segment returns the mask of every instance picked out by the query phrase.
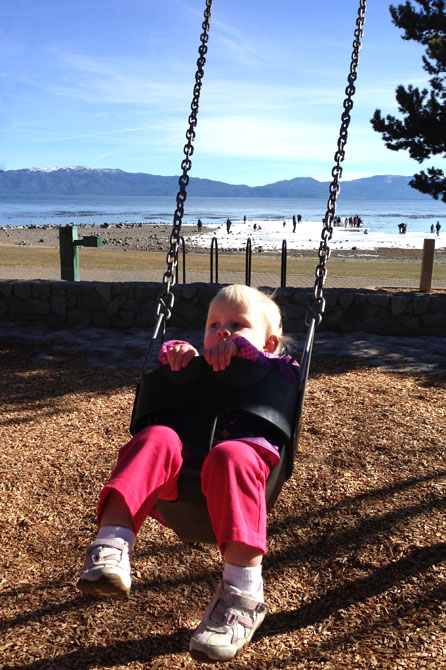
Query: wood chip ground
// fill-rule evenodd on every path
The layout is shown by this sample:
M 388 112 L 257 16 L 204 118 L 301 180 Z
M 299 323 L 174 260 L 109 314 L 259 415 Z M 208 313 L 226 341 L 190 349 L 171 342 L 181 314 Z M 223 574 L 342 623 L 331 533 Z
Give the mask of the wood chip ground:
M 269 518 L 269 550 L 264 563 L 265 595 L 271 611 L 246 652 L 225 668 L 335 670 L 446 668 L 446 518 L 445 514 L 446 442 L 445 373 L 437 369 L 427 374 L 402 373 L 364 365 L 359 359 L 321 357 L 314 360 L 294 474 Z M 173 533 L 149 520 L 138 537 L 133 558 L 134 589 L 129 600 L 112 602 L 83 596 L 74 588 L 85 549 L 95 533 L 94 511 L 98 495 L 115 461 L 117 449 L 126 441 L 137 372 L 91 368 L 81 358 L 45 350 L 43 356 L 36 356 L 43 345 L 13 339 L 1 341 L 1 443 L 0 514 L 1 534 L 0 597 L 1 619 L 0 654 L 3 670 L 131 670 L 205 667 L 188 657 L 188 639 L 212 595 L 220 575 L 221 560 L 215 547 L 182 545 Z

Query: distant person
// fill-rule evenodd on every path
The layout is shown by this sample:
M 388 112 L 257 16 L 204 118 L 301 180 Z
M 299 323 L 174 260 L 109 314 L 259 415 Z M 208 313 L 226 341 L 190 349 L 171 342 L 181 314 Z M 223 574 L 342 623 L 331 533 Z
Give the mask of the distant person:
M 283 224 L 284 229 L 286 226 L 286 222 L 284 219 Z
M 299 214 L 297 216 L 297 222 L 300 224 L 302 220 L 302 216 L 303 215 Z
M 244 216 L 244 224 L 246 224 L 246 223 L 247 218 L 245 214 Z
M 437 237 L 439 237 L 441 228 L 441 226 L 438 220 L 436 224 L 435 228 L 436 226 L 436 231 Z
M 226 224 L 227 233 L 229 234 L 230 232 L 230 230 L 232 223 L 230 219 L 231 218 L 228 218 Z
M 297 216 L 293 215 L 293 234 L 296 230 L 297 222 L 296 217 Z
M 433 233 L 435 232 L 435 228 L 433 223 L 430 228 L 430 232 Z
M 202 223 L 201 219 L 198 219 L 197 225 L 197 229 L 199 233 L 201 233 L 203 224 Z

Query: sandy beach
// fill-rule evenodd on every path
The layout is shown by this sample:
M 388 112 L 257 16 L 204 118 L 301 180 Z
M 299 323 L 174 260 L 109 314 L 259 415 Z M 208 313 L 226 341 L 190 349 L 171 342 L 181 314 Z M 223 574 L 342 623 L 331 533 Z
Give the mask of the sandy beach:
M 182 233 L 187 251 L 209 251 L 213 236 L 217 238 L 219 251 L 239 252 L 246 248 L 247 239 L 251 239 L 253 253 L 281 253 L 283 240 L 286 240 L 287 250 L 290 255 L 313 256 L 319 247 L 321 231 L 321 224 L 317 222 L 301 222 L 293 233 L 291 221 L 285 225 L 277 221 L 245 224 L 233 222 L 229 234 L 224 226 L 205 225 L 199 234 L 196 225 L 183 224 Z M 446 230 L 438 237 L 432 234 L 410 233 L 403 235 L 395 234 L 373 233 L 365 229 L 335 227 L 329 244 L 333 256 L 358 257 L 407 260 L 419 258 L 424 239 L 435 238 L 436 261 L 446 261 Z M 81 224 L 77 226 L 79 238 L 94 234 L 101 235 L 103 247 L 111 250 L 164 251 L 168 249 L 171 226 L 164 224 L 123 223 L 99 225 Z M 58 247 L 59 226 L 46 224 L 41 226 L 0 226 L 0 246 Z

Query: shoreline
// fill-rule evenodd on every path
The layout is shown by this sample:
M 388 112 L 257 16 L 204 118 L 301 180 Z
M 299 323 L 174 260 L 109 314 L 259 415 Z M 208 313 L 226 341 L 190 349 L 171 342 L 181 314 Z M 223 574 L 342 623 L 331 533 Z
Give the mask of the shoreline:
M 234 224 L 228 236 L 226 226 L 205 224 L 200 234 L 195 225 L 183 224 L 182 235 L 188 253 L 204 253 L 210 251 L 212 237 L 217 236 L 220 253 L 239 253 L 246 248 L 247 239 L 251 237 L 253 253 L 280 255 L 282 247 L 282 240 L 286 239 L 288 256 L 317 256 L 320 239 L 320 224 L 316 222 L 304 222 L 293 236 L 291 226 L 286 230 L 282 230 L 277 223 L 262 222 L 262 230 L 254 231 L 252 227 Z M 333 238 L 328 242 L 332 257 L 361 259 L 410 261 L 421 258 L 422 253 L 423 234 L 416 235 L 416 245 L 410 237 L 380 234 L 368 235 L 362 230 L 352 230 L 342 227 L 333 229 Z M 79 238 L 94 234 L 100 235 L 102 239 L 102 248 L 109 250 L 152 252 L 167 252 L 169 245 L 169 238 L 172 228 L 170 224 L 150 223 L 86 224 L 77 224 Z M 24 226 L 0 226 L 0 247 L 15 246 L 42 248 L 59 248 L 58 232 L 61 226 L 53 224 Z M 446 262 L 445 234 L 436 240 L 435 258 L 437 262 Z

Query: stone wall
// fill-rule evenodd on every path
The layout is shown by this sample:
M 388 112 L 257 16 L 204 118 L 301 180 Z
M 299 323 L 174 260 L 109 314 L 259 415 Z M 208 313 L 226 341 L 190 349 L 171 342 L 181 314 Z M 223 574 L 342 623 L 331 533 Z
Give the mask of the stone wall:
M 55 328 L 66 328 L 74 325 L 118 329 L 149 327 L 153 325 L 156 303 L 160 287 L 159 283 L 122 283 L 8 280 L 0 282 L 0 318 L 3 322 L 24 323 L 42 323 Z M 446 293 L 423 294 L 415 291 L 356 290 L 352 289 L 325 289 L 324 294 L 326 304 L 325 315 L 319 330 L 338 332 L 354 332 L 361 331 L 373 333 L 409 336 L 425 335 L 446 337 Z M 175 304 L 169 326 L 188 329 L 203 328 L 207 307 L 210 300 L 218 289 L 216 285 L 198 283 L 174 286 Z M 303 332 L 305 328 L 305 316 L 311 289 L 282 288 L 276 291 L 276 300 L 283 307 L 285 332 Z

